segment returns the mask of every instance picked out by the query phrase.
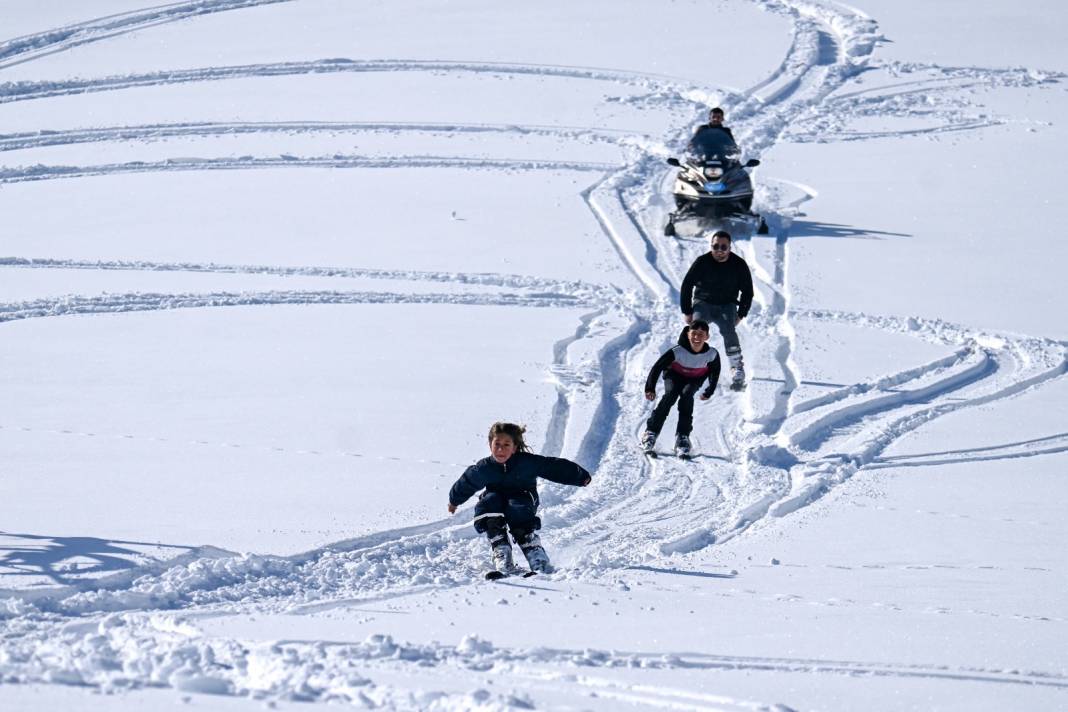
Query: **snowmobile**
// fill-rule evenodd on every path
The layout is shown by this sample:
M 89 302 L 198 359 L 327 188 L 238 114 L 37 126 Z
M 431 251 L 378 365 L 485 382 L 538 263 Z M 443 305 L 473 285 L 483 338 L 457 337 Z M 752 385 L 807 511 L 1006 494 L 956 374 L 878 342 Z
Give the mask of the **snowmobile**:
M 665 236 L 676 236 L 676 221 L 686 219 L 713 221 L 725 221 L 740 219 L 748 223 L 758 220 L 757 234 L 768 234 L 768 229 L 764 219 L 752 212 L 753 184 L 746 169 L 760 165 L 760 160 L 750 159 L 743 165 L 740 161 L 740 150 L 730 134 L 718 128 L 703 127 L 695 135 L 689 145 L 689 157 L 681 161 L 674 157 L 666 159 L 668 163 L 680 169 L 675 179 L 673 193 L 676 210 L 669 215 L 664 231 Z

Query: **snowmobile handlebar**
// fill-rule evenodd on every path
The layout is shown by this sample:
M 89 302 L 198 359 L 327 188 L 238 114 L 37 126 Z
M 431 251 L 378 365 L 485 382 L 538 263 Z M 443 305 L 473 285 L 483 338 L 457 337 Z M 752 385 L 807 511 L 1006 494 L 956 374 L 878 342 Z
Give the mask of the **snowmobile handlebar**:
M 749 159 L 744 165 L 743 167 L 748 168 L 752 168 L 756 167 L 760 165 L 760 159 Z M 682 165 L 678 159 L 674 157 L 670 157 L 666 159 L 667 164 L 677 167 L 682 167 Z

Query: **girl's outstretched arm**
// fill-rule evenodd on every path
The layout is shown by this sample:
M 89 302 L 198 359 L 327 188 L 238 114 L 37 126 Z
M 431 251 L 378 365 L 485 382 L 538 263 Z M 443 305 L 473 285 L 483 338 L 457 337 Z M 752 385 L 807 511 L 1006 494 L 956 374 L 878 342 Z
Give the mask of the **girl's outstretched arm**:
M 539 476 L 554 482 L 575 486 L 587 486 L 592 479 L 591 474 L 586 470 L 576 463 L 567 459 L 536 455 L 531 455 L 537 459 L 539 470 Z

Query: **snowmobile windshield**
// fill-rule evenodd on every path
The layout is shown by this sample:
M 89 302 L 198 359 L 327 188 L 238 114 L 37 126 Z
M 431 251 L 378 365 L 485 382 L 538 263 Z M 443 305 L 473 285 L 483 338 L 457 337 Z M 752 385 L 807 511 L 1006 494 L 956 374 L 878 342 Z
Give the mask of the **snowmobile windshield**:
M 737 162 L 740 156 L 740 149 L 728 133 L 719 129 L 706 127 L 699 130 L 690 143 L 689 150 L 692 157 L 700 162 L 715 159 Z

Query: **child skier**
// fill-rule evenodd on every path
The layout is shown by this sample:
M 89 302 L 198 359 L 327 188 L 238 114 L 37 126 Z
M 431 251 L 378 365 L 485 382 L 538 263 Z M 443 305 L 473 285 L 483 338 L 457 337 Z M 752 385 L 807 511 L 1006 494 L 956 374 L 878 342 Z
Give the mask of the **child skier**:
M 491 543 L 494 566 L 502 574 L 514 573 L 517 569 L 513 561 L 512 548 L 507 535 L 507 528 L 523 552 L 532 571 L 547 572 L 551 570 L 550 562 L 536 532 L 542 525 L 536 514 L 538 505 L 537 480 L 539 476 L 557 483 L 584 487 L 592 481 L 590 473 L 570 460 L 538 455 L 530 452 L 523 438 L 525 427 L 511 423 L 497 422 L 490 427 L 488 438 L 491 456 L 480 460 L 466 470 L 450 489 L 448 511 L 452 513 L 478 491 L 485 488 L 475 507 L 474 526 L 479 533 L 485 533 Z
M 645 397 L 652 402 L 656 396 L 656 381 L 662 372 L 666 391 L 646 423 L 646 429 L 641 438 L 641 446 L 646 455 L 655 456 L 653 448 L 660 431 L 673 405 L 678 401 L 678 421 L 676 431 L 675 451 L 679 457 L 689 457 L 691 450 L 690 434 L 692 430 L 694 396 L 707 378 L 710 382 L 700 396 L 701 400 L 707 400 L 715 392 L 721 369 L 721 362 L 717 351 L 708 344 L 709 334 L 709 325 L 706 321 L 695 319 L 680 335 L 678 344 L 661 355 L 651 368 L 645 386 Z

